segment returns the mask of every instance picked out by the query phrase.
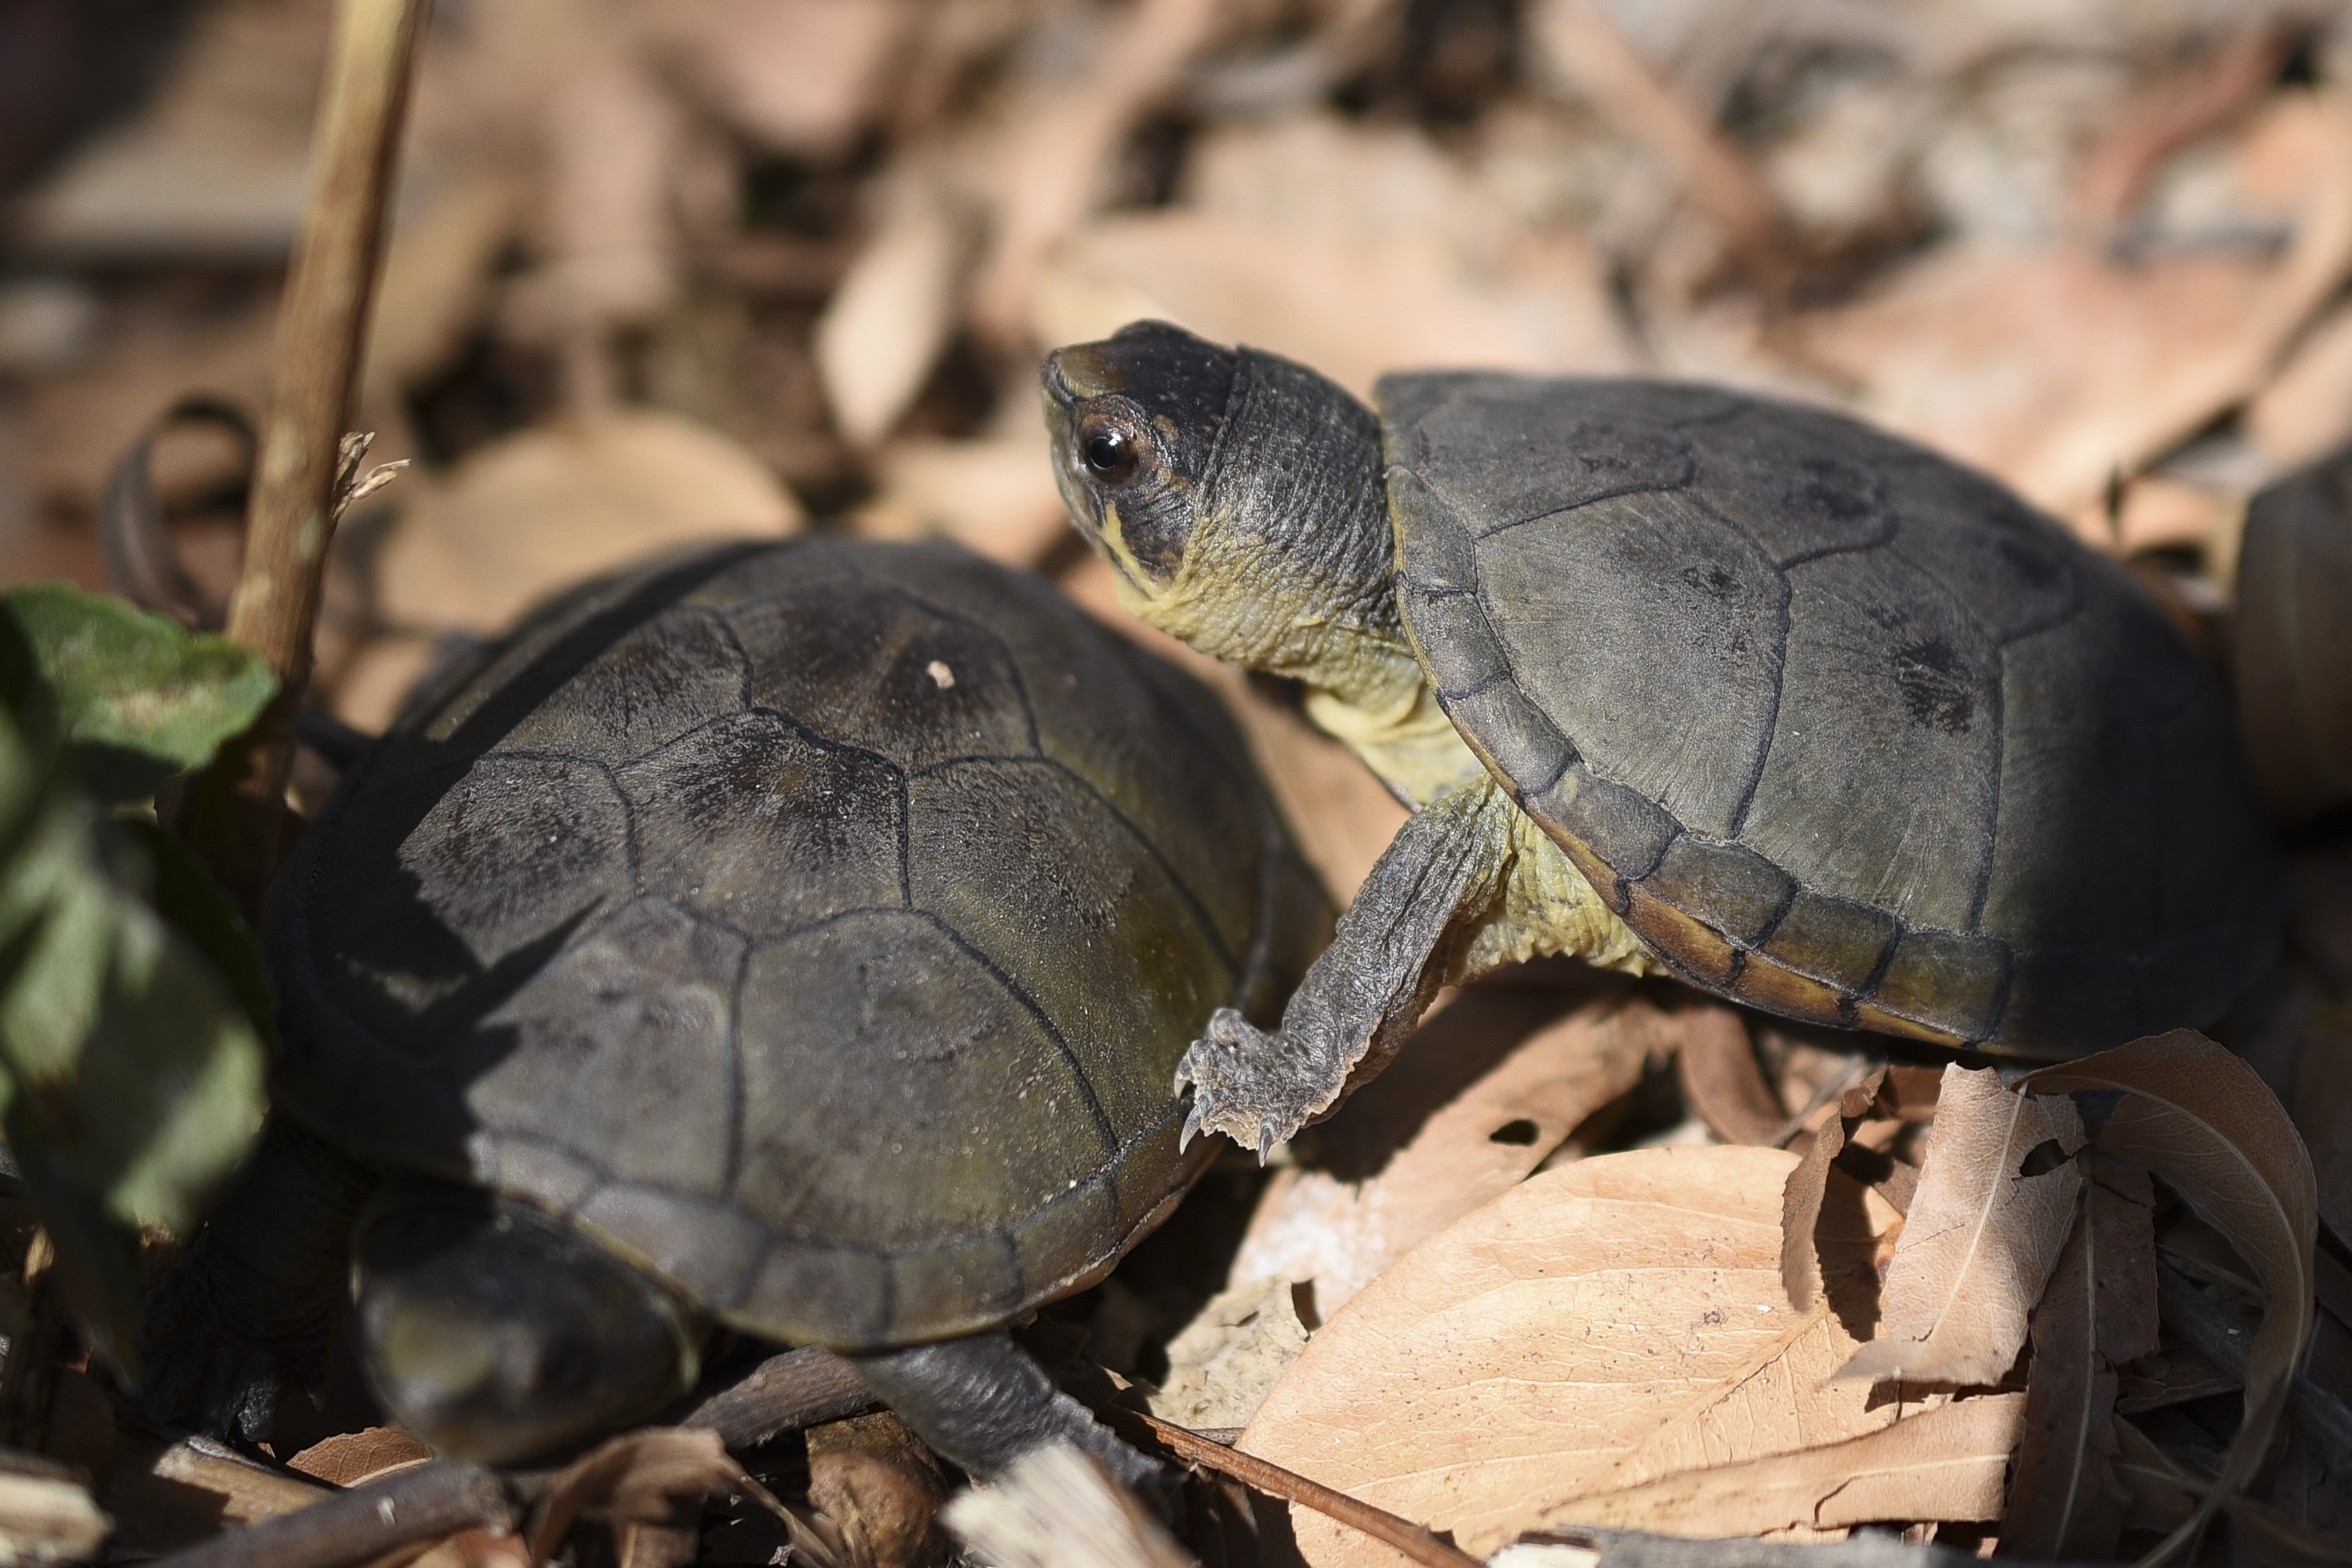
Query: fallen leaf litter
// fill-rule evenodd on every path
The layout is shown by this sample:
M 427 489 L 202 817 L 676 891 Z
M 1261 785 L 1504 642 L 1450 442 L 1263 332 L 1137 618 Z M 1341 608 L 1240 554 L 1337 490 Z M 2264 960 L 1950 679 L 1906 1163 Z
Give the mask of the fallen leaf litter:
M 2256 501 L 2258 489 L 2352 437 L 2350 26 L 2335 6 L 1972 6 L 1931 0 L 1866 8 L 1469 0 L 740 0 L 693 9 L 537 0 L 443 16 L 423 44 L 415 121 L 358 408 L 403 479 L 357 501 L 333 549 L 313 692 L 353 725 L 381 728 L 412 683 L 551 588 L 656 548 L 817 527 L 950 538 L 1047 574 L 1123 630 L 1102 565 L 1070 547 L 1028 390 L 1035 352 L 1150 314 L 1313 362 L 1360 392 L 1383 369 L 1449 361 L 1564 373 L 1697 375 L 1853 409 L 1991 470 L 2143 572 L 2233 663 L 2257 773 L 2285 816 L 2321 816 L 2352 791 L 2352 727 L 2329 607 L 2352 523 L 2336 467 Z M 2349 860 L 2306 832 L 2288 957 L 2214 1032 L 2238 1057 L 2183 1034 L 2015 1080 L 1888 1047 L 1741 1016 L 1657 982 L 1630 986 L 1542 966 L 1456 994 L 1395 1069 L 1263 1175 L 1230 1162 L 1108 1284 L 1046 1312 L 1031 1337 L 1163 1418 L 1202 1426 L 1486 1556 L 1525 1533 L 1623 1531 L 1815 1542 L 1886 1526 L 1960 1552 L 2094 1561 L 2170 1549 L 2338 1554 L 2352 1533 L 2352 1479 L 2325 1462 L 2352 1390 Z M 7 579 L 106 580 L 92 521 L 113 462 L 167 405 L 201 390 L 258 405 L 331 8 L 321 0 L 223 0 L 199 8 L 146 104 L 9 188 L 0 309 L 0 546 Z M 10 1407 L 0 1538 L 30 1562 L 187 1548 L 348 1489 L 381 1531 L 415 1524 L 433 1486 L 463 1505 L 420 1560 L 930 1561 L 941 1540 L 877 1514 L 878 1449 L 846 1440 L 857 1391 L 812 1361 L 761 1368 L 720 1419 L 622 1435 L 557 1476 L 458 1478 L 345 1402 L 269 1455 L 141 1433 L 83 1371 L 60 1369 L 32 1413 Z M 1235 707 L 1318 871 L 1344 902 L 1403 814 L 1284 693 L 1174 650 Z M 1110 1562 L 1395 1562 L 1360 1530 L 1195 1479 L 1183 1535 L 1130 1518 Z M 226 602 L 242 453 L 186 429 L 158 440 L 153 488 L 196 593 Z M 32 1218 L 13 1194 L 5 1331 L 33 1344 Z M 333 775 L 310 760 L 294 795 L 315 808 Z M 1037 1562 L 1075 1561 L 1048 1510 Z

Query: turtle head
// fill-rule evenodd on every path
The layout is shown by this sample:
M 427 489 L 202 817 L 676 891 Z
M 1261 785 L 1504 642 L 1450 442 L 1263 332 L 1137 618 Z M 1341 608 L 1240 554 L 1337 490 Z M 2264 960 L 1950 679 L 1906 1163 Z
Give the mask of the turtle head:
M 686 1391 L 698 1374 L 699 1331 L 686 1310 L 652 1279 L 559 1221 L 523 1205 L 434 1183 L 395 1181 L 363 1216 L 353 1247 L 361 1353 L 369 1381 L 391 1416 L 441 1452 L 492 1464 L 525 1458 L 624 1426 Z
M 1041 372 L 1058 486 L 1079 530 L 1104 553 L 1133 591 L 1150 598 L 1167 589 L 1176 576 L 1194 531 L 1208 464 L 1224 426 L 1239 355 L 1162 321 L 1132 322 L 1108 341 L 1063 348 L 1048 357 Z
M 1327 684 L 1333 627 L 1367 631 L 1402 649 L 1390 582 L 1393 550 L 1385 503 L 1378 421 L 1361 402 L 1315 372 L 1260 350 L 1228 350 L 1166 322 L 1139 321 L 1104 341 L 1065 347 L 1045 357 L 1040 374 L 1057 482 L 1078 528 L 1117 570 L 1121 600 L 1133 614 L 1222 659 Z

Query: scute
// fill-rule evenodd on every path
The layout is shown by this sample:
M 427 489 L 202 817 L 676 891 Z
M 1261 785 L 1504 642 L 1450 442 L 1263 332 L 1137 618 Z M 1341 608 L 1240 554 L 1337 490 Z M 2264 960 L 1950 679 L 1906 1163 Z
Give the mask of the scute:
M 1987 479 L 1840 416 L 1700 387 L 1435 372 L 1383 380 L 1384 441 L 1407 627 L 1454 723 L 1653 949 L 1700 984 L 1793 1016 L 2042 1055 L 2075 1055 L 2157 1028 L 2208 1022 L 2276 948 L 2282 903 L 2278 858 L 2250 791 L 2214 676 L 2130 579 Z
M 1632 494 L 1487 537 L 1479 545 L 1482 579 L 1478 596 L 1522 689 L 1602 773 L 1639 789 L 1698 832 L 1730 835 L 1752 788 L 1773 726 L 1789 584 L 1753 542 L 1677 491 Z M 1622 668 L 1631 654 L 1641 660 L 1639 686 L 1610 685 L 1594 674 Z M 1676 716 L 1671 726 L 1656 722 L 1660 712 Z
M 1163 1026 L 1168 1017 L 1205 1018 L 1234 989 L 1240 970 L 1211 923 L 1137 832 L 1088 788 L 1049 763 L 976 761 L 940 768 L 914 781 L 909 802 L 909 884 L 913 906 L 936 917 L 1056 1024 L 1115 1139 L 1123 1143 L 1139 1136 L 1167 1113 L 1168 1097 L 1160 1085 L 1171 1078 L 1189 1039 L 1173 1037 Z M 1106 989 L 1097 980 L 1107 972 L 1135 976 L 1129 988 Z M 1050 944 L 1035 941 L 1040 923 L 1059 933 Z M 1066 852 L 1074 842 L 1089 847 L 1083 857 Z
M 639 879 L 645 891 L 720 921 L 755 939 L 777 936 L 852 909 L 900 906 L 904 899 L 900 846 L 904 825 L 903 776 L 868 751 L 820 743 L 772 711 L 727 713 L 617 772 L 637 825 Z
M 1025 697 L 1003 641 L 976 625 L 933 611 L 899 590 L 877 585 L 831 589 L 744 607 L 730 617 L 747 647 L 754 649 L 751 694 L 753 704 L 787 713 L 824 741 L 868 749 L 903 768 L 917 769 L 961 756 L 1027 754 L 1034 750 Z
M 562 1214 L 745 1330 L 851 1349 L 919 1341 L 994 1324 L 1104 1271 L 1205 1164 L 1205 1144 L 1180 1154 L 1172 1066 L 1209 1008 L 1263 1004 L 1311 956 L 1320 906 L 1228 718 L 1198 685 L 1148 658 L 1041 584 L 956 549 L 817 540 L 674 557 L 565 595 L 424 700 L 357 768 L 302 848 L 267 931 L 287 1025 L 278 1102 L 366 1159 L 492 1186 Z

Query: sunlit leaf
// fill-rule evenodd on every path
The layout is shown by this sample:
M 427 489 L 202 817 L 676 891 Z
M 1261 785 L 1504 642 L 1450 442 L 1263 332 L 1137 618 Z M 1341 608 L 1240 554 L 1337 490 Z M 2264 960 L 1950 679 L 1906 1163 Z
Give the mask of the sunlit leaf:
M 113 803 L 143 799 L 173 778 L 207 762 L 223 742 L 247 729 L 278 689 L 275 679 L 260 658 L 222 637 L 187 632 L 172 621 L 139 611 L 124 601 L 58 582 L 19 586 L 0 596 L 0 611 L 16 636 L 0 639 L 0 693 L 36 741 L 53 737 L 65 745 L 82 781 L 102 802 Z

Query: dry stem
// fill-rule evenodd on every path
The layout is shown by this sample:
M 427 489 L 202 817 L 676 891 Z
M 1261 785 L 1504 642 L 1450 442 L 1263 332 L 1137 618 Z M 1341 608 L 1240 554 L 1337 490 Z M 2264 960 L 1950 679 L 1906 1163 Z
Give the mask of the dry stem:
M 384 216 L 415 52 L 427 0 L 344 0 L 315 142 L 310 207 L 295 252 L 280 314 L 273 388 L 261 432 L 242 574 L 229 613 L 228 635 L 264 657 L 280 682 L 279 693 L 252 729 L 227 746 L 190 794 L 182 826 L 247 914 L 255 917 L 277 859 L 293 747 L 293 719 L 308 682 L 342 437 L 349 420 L 382 247 Z

